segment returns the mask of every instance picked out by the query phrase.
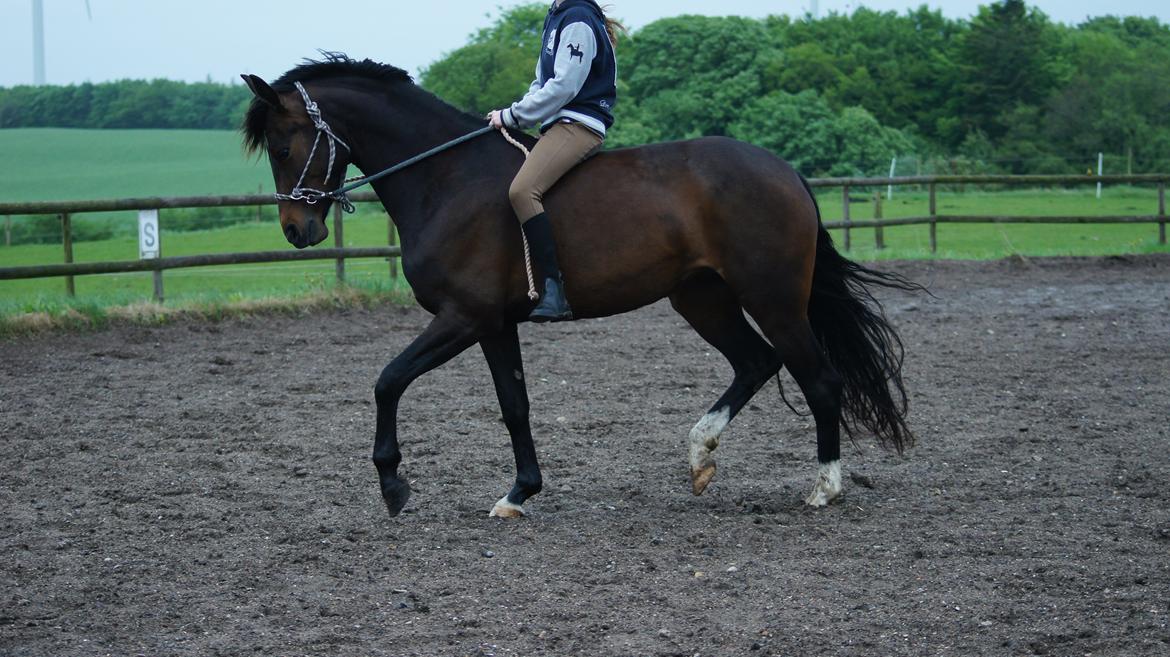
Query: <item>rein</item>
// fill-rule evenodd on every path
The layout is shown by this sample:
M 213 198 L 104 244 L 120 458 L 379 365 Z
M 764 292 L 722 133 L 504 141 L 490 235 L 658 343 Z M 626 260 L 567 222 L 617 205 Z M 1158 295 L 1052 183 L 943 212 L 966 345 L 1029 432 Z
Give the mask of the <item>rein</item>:
M 302 187 L 320 142 L 321 136 L 325 135 L 328 141 L 329 157 L 325 179 L 326 184 L 331 176 L 336 156 L 336 145 L 340 145 L 348 151 L 353 151 L 345 142 L 335 135 L 328 123 L 324 121 L 319 106 L 312 99 L 299 81 L 294 84 L 302 96 L 308 113 L 317 130 L 311 151 L 298 181 L 289 194 L 274 193 L 276 200 L 299 201 L 312 205 L 323 199 L 332 199 L 349 215 L 357 210 L 347 194 L 351 191 L 402 170 L 412 165 L 492 131 L 493 127 L 489 125 L 447 142 L 370 176 L 345 180 L 343 186 L 331 192 Z M 528 298 L 533 301 L 540 299 L 535 287 L 530 250 L 527 238 L 521 229 L 528 286 Z M 529 150 L 508 134 L 505 128 L 499 128 L 501 135 L 528 158 Z
M 491 126 L 486 126 L 438 146 L 370 176 L 347 180 L 344 186 L 325 195 L 346 205 L 346 212 L 353 213 L 353 207 L 346 197 L 347 193 L 367 184 L 374 182 L 428 158 L 485 134 L 493 129 Z

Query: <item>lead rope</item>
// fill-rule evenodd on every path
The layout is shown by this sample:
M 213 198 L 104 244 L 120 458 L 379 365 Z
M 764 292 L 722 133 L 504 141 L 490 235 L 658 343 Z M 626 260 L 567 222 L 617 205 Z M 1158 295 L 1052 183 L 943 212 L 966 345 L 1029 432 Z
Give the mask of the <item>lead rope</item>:
M 528 296 L 530 300 L 535 301 L 539 300 L 539 295 L 536 291 L 529 244 L 526 236 L 522 228 L 521 230 L 528 286 Z M 500 127 L 499 131 L 506 141 L 521 151 L 527 159 L 531 152 L 521 143 L 513 138 L 508 132 L 506 128 Z

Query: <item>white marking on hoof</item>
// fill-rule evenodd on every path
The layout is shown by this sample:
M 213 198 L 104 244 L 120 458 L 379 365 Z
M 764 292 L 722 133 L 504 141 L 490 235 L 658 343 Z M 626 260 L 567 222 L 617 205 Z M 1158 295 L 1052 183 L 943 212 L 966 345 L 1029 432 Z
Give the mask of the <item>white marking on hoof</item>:
M 719 446 L 719 437 L 730 421 L 730 407 L 725 407 L 720 410 L 704 415 L 690 432 L 689 453 L 693 490 L 694 495 L 701 495 L 715 474 L 716 465 L 710 454 Z
M 527 514 L 520 505 L 509 502 L 506 496 L 497 501 L 490 513 L 488 517 L 498 517 L 508 519 L 513 519 L 523 517 Z
M 822 464 L 819 469 L 817 478 L 813 490 L 806 500 L 806 504 L 816 507 L 826 506 L 834 499 L 840 495 L 843 489 L 841 481 L 841 469 L 839 461 L 834 461 L 827 464 Z

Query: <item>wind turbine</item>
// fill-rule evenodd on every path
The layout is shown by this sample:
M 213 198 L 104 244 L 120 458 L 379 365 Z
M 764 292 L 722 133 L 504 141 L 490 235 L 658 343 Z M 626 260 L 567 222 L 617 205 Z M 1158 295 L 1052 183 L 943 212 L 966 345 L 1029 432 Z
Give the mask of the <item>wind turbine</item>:
M 34 85 L 41 86 L 46 83 L 45 62 L 44 31 L 43 0 L 32 0 L 33 28 L 33 51 Z M 92 14 L 89 0 L 84 0 L 88 18 L 92 22 Z

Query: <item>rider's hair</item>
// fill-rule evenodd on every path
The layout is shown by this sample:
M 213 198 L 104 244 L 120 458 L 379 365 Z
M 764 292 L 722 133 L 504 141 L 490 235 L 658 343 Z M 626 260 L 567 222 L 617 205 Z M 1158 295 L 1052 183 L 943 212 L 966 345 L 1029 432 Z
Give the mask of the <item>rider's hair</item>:
M 608 16 L 609 12 L 614 8 L 613 5 L 606 5 L 602 7 L 603 14 L 606 14 L 605 19 L 606 31 L 609 37 L 612 46 L 616 48 L 619 35 L 627 35 L 628 37 L 629 32 L 625 25 L 619 21 Z

